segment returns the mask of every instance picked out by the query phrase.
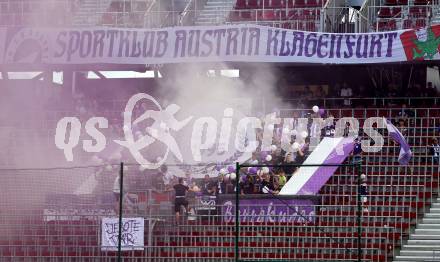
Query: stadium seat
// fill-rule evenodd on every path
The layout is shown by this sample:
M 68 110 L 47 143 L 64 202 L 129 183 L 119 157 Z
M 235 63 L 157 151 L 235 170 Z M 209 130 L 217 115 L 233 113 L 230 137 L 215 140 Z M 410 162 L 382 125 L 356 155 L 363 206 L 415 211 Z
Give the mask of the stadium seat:
M 245 9 L 247 6 L 246 0 L 237 0 L 235 7 L 237 9 Z
M 426 25 L 426 20 L 424 19 L 417 19 L 416 22 L 416 24 L 415 24 L 417 28 L 425 27 Z
M 384 4 L 388 6 L 390 6 L 397 5 L 397 0 L 385 0 Z
M 315 0 L 307 0 L 307 7 L 320 7 L 320 5 L 319 1 Z
M 403 22 L 403 29 L 408 29 L 412 28 L 412 20 L 410 19 L 405 19 Z
M 287 5 L 283 4 L 288 0 L 272 0 L 271 4 L 272 8 L 283 8 Z
M 401 7 L 393 7 L 392 10 L 392 17 L 394 18 L 398 18 L 399 16 L 399 19 L 402 13 L 402 11 Z
M 251 20 L 252 18 L 252 12 L 248 10 L 242 10 L 240 13 L 240 17 L 244 20 L 246 21 L 247 20 Z
M 275 18 L 275 11 L 273 10 L 262 10 L 262 19 L 265 20 L 274 20 Z
M 391 12 L 391 9 L 388 7 L 381 7 L 378 14 L 378 17 L 383 18 L 389 18 L 393 16 Z
M 294 8 L 303 8 L 307 5 L 306 4 L 305 0 L 294 0 Z
M 412 17 L 417 18 L 422 17 L 426 17 L 426 13 L 427 11 L 425 7 L 411 6 L 409 10 L 409 15 Z
M 260 8 L 260 1 L 258 0 L 248 0 L 247 4 L 247 8 L 252 9 L 256 9 Z
M 414 0 L 414 5 L 427 5 L 429 1 L 427 0 Z

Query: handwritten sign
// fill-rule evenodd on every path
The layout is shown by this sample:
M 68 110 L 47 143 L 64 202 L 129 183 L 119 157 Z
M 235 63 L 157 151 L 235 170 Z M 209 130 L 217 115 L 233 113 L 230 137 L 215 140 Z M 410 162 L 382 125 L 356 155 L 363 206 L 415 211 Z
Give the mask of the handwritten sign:
M 122 223 L 122 231 L 121 246 L 121 250 L 125 251 L 130 250 L 144 250 L 144 218 L 123 218 Z M 101 250 L 106 251 L 118 251 L 119 222 L 119 218 L 115 217 L 108 218 L 102 218 L 101 231 Z

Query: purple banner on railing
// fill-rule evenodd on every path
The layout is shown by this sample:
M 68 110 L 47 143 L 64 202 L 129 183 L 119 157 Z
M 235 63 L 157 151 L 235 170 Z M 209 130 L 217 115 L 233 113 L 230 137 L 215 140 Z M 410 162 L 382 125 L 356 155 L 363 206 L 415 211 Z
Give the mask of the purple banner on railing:
M 259 199 L 240 199 L 239 206 L 240 222 L 279 222 L 302 223 L 313 223 L 315 220 L 315 202 L 310 199 Z M 222 204 L 222 216 L 224 222 L 235 222 L 235 201 L 229 200 L 225 200 Z

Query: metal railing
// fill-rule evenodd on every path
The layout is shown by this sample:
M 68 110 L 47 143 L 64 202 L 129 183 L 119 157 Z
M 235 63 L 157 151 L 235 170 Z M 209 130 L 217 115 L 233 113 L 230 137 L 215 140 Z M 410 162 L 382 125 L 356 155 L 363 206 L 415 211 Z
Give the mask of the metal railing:
M 2 187 L 0 194 L 0 257 L 34 258 L 41 257 L 57 259 L 81 258 L 100 258 L 104 261 L 114 259 L 114 254 L 100 251 L 99 242 L 99 218 L 115 215 L 112 203 L 96 204 L 111 196 L 112 179 L 117 175 L 115 171 L 109 171 L 99 183 L 102 187 L 100 193 L 75 198 L 78 206 L 65 204 L 57 205 L 40 201 L 49 193 L 72 193 L 74 186 L 84 181 L 95 171 L 92 166 L 81 171 L 67 170 L 60 171 L 48 170 L 0 170 L 0 183 Z M 414 153 L 413 159 L 407 167 L 398 165 L 396 161 L 399 147 L 387 143 L 380 153 L 364 153 L 362 157 L 370 191 L 366 203 L 368 211 L 363 216 L 362 222 L 365 256 L 374 257 L 381 261 L 389 259 L 408 236 L 410 227 L 415 225 L 417 217 L 428 207 L 432 197 L 439 194 L 439 166 L 427 152 L 426 139 L 434 137 L 440 124 L 440 108 L 406 108 L 412 112 L 404 126 L 407 130 L 406 137 Z M 353 238 L 357 236 L 353 228 L 356 223 L 356 195 L 351 174 L 340 169 L 320 192 L 320 204 L 316 205 L 316 222 L 309 224 L 274 224 L 270 222 L 242 224 L 240 230 L 242 234 L 242 253 L 244 259 L 256 259 L 251 254 L 261 254 L 264 258 L 295 259 L 331 259 L 332 253 L 348 260 L 353 260 L 350 250 L 354 249 Z M 232 247 L 234 230 L 233 225 L 222 222 L 222 213 L 197 214 L 195 218 L 188 216 L 184 223 L 177 227 L 173 225 L 172 200 L 171 195 L 159 204 L 154 202 L 153 191 L 140 188 L 143 184 L 134 179 L 140 174 L 132 171 L 125 181 L 129 187 L 128 192 L 136 196 L 135 209 L 124 211 L 126 215 L 143 217 L 149 221 L 153 219 L 162 220 L 155 225 L 155 229 L 146 235 L 146 239 L 150 238 L 142 251 L 130 251 L 122 255 L 129 260 L 149 258 L 155 261 L 172 261 L 188 257 L 200 261 L 222 261 L 235 259 Z M 344 116 L 359 116 L 360 121 L 369 116 L 384 116 L 394 119 L 402 109 L 383 107 L 362 109 L 340 108 L 328 110 L 337 118 Z M 414 104 L 419 98 L 365 98 L 370 102 L 387 104 L 395 99 Z M 54 112 L 52 116 L 55 121 L 61 116 L 66 116 L 65 112 Z M 120 101 L 114 101 L 116 109 L 120 107 Z M 432 102 L 438 105 L 438 98 L 431 98 Z M 192 208 L 201 206 L 193 201 Z M 288 253 L 293 247 L 299 252 Z M 65 211 L 66 208 L 79 211 L 75 212 Z M 290 113 L 297 110 L 283 109 Z M 43 128 L 55 128 L 53 124 Z M 286 242 L 286 235 L 292 240 Z
M 28 258 L 41 257 L 57 259 L 82 257 L 91 258 L 111 259 L 113 255 L 100 250 L 99 239 L 99 221 L 103 216 L 115 216 L 113 203 L 107 201 L 99 204 L 98 199 L 106 199 L 105 195 L 98 195 L 109 191 L 115 176 L 114 172 L 108 171 L 99 181 L 104 187 L 97 193 L 80 197 L 70 193 L 75 189 L 72 185 L 82 181 L 93 172 L 94 167 L 79 169 L 41 170 L 0 170 L 0 183 L 7 187 L 1 192 L 0 215 L 0 257 Z M 356 205 L 356 195 L 351 185 L 350 175 L 340 169 L 320 194 L 321 203 L 314 205 L 314 219 L 306 220 L 294 220 L 288 223 L 271 222 L 278 214 L 262 214 L 259 221 L 241 223 L 239 247 L 243 259 L 254 259 L 258 257 L 276 258 L 290 260 L 325 259 L 338 258 L 342 260 L 353 260 L 355 247 L 353 243 L 358 234 L 354 228 L 357 222 Z M 153 195 L 153 189 L 145 190 L 134 187 L 138 185 L 136 172 L 129 175 L 124 183 L 128 183 L 127 193 L 137 196 L 133 206 L 119 212 L 127 216 L 142 216 L 148 221 L 158 221 L 154 228 L 149 228 L 145 236 L 148 240 L 142 251 L 129 251 L 123 253 L 124 259 L 150 258 L 155 261 L 168 260 L 190 257 L 195 260 L 234 260 L 233 250 L 234 224 L 224 221 L 225 215 L 222 211 L 222 205 L 208 205 L 213 212 L 188 215 L 180 226 L 174 226 L 171 196 L 165 197 L 159 205 Z M 429 203 L 431 196 L 439 192 L 434 187 L 435 170 L 425 170 L 425 165 L 419 165 L 422 169 L 416 172 L 416 166 L 411 166 L 411 176 L 396 171 L 400 166 L 367 160 L 367 167 L 379 168 L 379 176 L 366 172 L 370 189 L 362 220 L 363 259 L 386 261 L 393 255 L 396 246 L 401 246 L 403 239 L 408 236 L 410 226 L 415 224 L 420 204 Z M 189 209 L 206 210 L 206 205 L 190 199 Z M 32 201 L 37 201 L 49 192 L 57 193 L 50 197 L 51 201 L 31 205 Z M 28 202 L 21 203 L 19 195 Z M 289 214 L 297 218 L 298 214 Z M 295 247 L 295 252 L 288 252 Z M 300 210 L 302 205 L 296 205 Z M 438 176 L 436 182 L 438 187 Z
M 297 223 L 284 223 L 280 224 L 268 222 L 252 223 L 245 223 L 241 225 L 240 247 L 241 259 L 250 258 L 248 254 L 253 253 L 255 257 L 267 257 L 278 256 L 286 260 L 311 260 L 337 253 L 340 260 L 351 260 L 356 247 L 352 244 L 357 236 L 350 221 L 350 216 L 344 215 L 346 222 L 338 223 L 332 220 L 343 215 L 332 214 L 326 223 L 324 215 L 317 215 L 320 219 L 315 223 L 311 224 Z M 100 220 L 102 216 L 91 217 L 87 215 L 82 216 L 78 214 L 78 220 L 65 220 L 63 216 L 58 220 L 46 221 L 44 216 L 38 215 L 17 223 L 1 223 L 0 230 L 19 228 L 20 238 L 12 238 L 0 241 L 0 249 L 3 257 L 28 258 L 34 257 L 59 258 L 92 257 L 106 259 L 112 258 L 112 254 L 100 251 L 99 239 L 100 235 Z M 157 262 L 159 258 L 170 259 L 181 257 L 190 257 L 202 259 L 207 256 L 213 260 L 233 259 L 233 247 L 234 225 L 230 223 L 223 223 L 221 214 L 206 214 L 197 215 L 196 221 L 189 218 L 177 227 L 172 223 L 174 215 L 170 214 L 151 215 L 145 218 L 146 223 L 157 221 L 154 228 L 149 229 L 145 234 L 147 241 L 142 252 L 129 251 L 123 253 L 123 259 L 150 258 Z M 363 222 L 370 225 L 362 228 L 364 259 L 379 255 L 382 261 L 387 261 L 394 248 L 401 233 L 400 229 L 375 223 L 389 220 L 392 216 L 364 217 Z M 8 221 L 16 219 L 16 215 L 2 215 L 2 221 Z M 332 206 L 315 206 L 318 210 Z M 295 248 L 295 252 L 290 251 Z
M 420 27 L 424 27 L 430 24 L 430 19 L 433 7 L 434 6 L 428 5 L 414 5 L 386 6 L 382 6 L 370 6 L 368 9 L 368 16 L 370 21 L 377 21 L 370 26 L 370 31 L 385 31 L 406 29 Z

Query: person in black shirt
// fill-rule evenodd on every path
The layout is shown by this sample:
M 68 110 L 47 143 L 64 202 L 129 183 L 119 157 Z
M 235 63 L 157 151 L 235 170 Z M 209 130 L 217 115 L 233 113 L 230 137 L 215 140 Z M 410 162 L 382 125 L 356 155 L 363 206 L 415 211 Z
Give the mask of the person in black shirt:
M 362 160 L 361 156 L 362 150 L 361 142 L 359 138 L 356 138 L 354 142 L 354 148 L 351 154 L 352 158 L 353 164 L 360 163 Z
M 252 180 L 253 180 L 251 176 L 246 174 L 245 179 L 243 182 L 240 182 L 240 190 L 242 195 L 247 194 L 253 194 L 254 192 L 254 184 Z
M 360 178 L 361 180 L 360 192 L 358 193 L 361 195 L 361 199 L 363 208 L 363 212 L 369 212 L 367 205 L 368 200 L 368 196 L 369 192 L 367 182 L 366 176 L 365 174 L 361 174 Z
M 183 178 L 179 178 L 178 180 L 178 184 L 174 185 L 175 195 L 175 203 L 174 210 L 176 214 L 176 222 L 179 223 L 180 214 L 181 206 L 184 206 L 186 211 L 188 210 L 188 202 L 186 199 L 186 192 L 191 190 L 189 187 L 184 185 L 183 182 Z
M 272 178 L 271 178 L 270 174 L 264 174 L 262 177 L 261 188 L 261 192 L 259 193 L 265 194 L 272 193 L 274 191 L 273 182 Z
M 434 165 L 439 163 L 440 155 L 440 145 L 437 138 L 433 138 L 432 141 L 432 143 L 429 149 L 429 155 L 432 157 Z
M 216 183 L 213 183 L 210 178 L 209 175 L 205 175 L 204 179 L 201 184 L 202 193 L 205 195 L 211 195 L 215 194 L 216 187 Z
M 335 133 L 335 123 L 331 123 L 329 122 L 322 130 L 322 137 L 334 137 Z
M 223 175 L 219 175 L 218 180 L 216 186 L 216 192 L 217 196 L 219 194 L 226 194 L 226 183 L 224 179 L 224 176 Z

